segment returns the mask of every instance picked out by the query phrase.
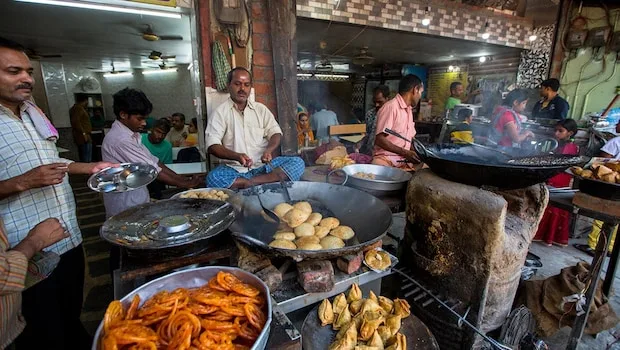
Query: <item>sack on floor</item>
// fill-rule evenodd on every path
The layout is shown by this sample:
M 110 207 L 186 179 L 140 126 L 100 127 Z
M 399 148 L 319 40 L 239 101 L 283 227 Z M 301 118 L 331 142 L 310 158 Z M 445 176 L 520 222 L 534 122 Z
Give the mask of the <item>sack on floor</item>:
M 590 267 L 588 263 L 580 262 L 576 265 L 562 269 L 560 274 L 548 278 L 544 280 L 526 281 L 521 298 L 525 299 L 525 305 L 530 309 L 536 320 L 538 329 L 538 334 L 544 337 L 551 336 L 564 326 L 572 326 L 576 317 L 576 304 L 571 302 L 566 303 L 562 298 L 580 293 L 586 288 L 588 273 Z M 602 280 L 597 286 L 593 303 L 586 323 L 585 334 L 596 334 L 604 330 L 612 328 L 618 323 L 618 319 L 609 302 L 602 292 Z

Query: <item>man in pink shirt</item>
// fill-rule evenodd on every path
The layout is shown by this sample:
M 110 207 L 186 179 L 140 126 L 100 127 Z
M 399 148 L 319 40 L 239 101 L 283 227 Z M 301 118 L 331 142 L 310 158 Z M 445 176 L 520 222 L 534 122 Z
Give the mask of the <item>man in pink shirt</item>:
M 378 112 L 377 118 L 376 136 L 372 164 L 401 168 L 404 170 L 414 170 L 413 165 L 421 163 L 416 153 L 411 150 L 411 143 L 384 132 L 385 129 L 390 129 L 398 133 L 411 141 L 416 134 L 414 120 L 413 122 L 412 108 L 418 104 L 424 90 L 423 82 L 415 75 L 407 75 L 400 80 L 399 85 L 399 92 L 396 97 L 384 104 Z

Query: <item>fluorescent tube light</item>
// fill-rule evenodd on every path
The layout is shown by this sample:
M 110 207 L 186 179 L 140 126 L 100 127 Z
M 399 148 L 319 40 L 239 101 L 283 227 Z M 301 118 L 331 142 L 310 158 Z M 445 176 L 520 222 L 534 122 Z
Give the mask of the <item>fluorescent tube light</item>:
M 155 74 L 159 74 L 173 72 L 177 72 L 177 68 L 172 68 L 168 69 L 164 69 L 148 70 L 144 70 L 143 69 L 142 74 L 147 75 Z
M 62 6 L 78 8 L 98 10 L 133 14 L 155 16 L 180 19 L 182 14 L 165 11 L 161 11 L 117 6 L 106 5 L 91 3 L 71 1 L 61 0 L 15 0 L 20 2 L 40 4 Z
M 118 77 L 124 77 L 131 76 L 134 74 L 131 72 L 122 72 L 118 73 L 109 73 L 103 74 L 104 79 L 105 78 Z

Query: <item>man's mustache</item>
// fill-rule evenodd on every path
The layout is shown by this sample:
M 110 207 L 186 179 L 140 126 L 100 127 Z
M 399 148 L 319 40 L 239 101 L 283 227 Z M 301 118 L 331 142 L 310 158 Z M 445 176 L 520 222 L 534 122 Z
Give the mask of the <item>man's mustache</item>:
M 17 90 L 22 89 L 28 89 L 32 90 L 33 89 L 33 85 L 28 83 L 23 83 L 25 84 L 21 84 L 17 86 Z

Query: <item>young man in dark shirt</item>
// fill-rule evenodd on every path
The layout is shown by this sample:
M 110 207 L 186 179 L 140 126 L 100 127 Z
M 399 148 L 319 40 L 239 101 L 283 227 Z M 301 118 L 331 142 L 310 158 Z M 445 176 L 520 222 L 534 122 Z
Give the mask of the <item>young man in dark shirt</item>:
M 569 109 L 569 103 L 557 94 L 561 83 L 556 79 L 549 79 L 541 82 L 540 95 L 544 98 L 536 103 L 532 111 L 532 117 L 535 119 L 541 118 L 561 120 L 566 119 Z

